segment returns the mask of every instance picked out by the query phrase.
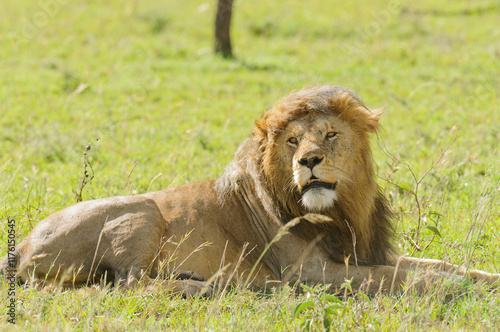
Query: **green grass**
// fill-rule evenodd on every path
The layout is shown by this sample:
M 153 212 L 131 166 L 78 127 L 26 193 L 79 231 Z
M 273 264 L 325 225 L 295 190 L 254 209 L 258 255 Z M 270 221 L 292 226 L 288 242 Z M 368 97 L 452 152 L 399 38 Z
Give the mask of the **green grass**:
M 417 3 L 376 1 L 235 1 L 232 36 L 236 60 L 228 61 L 212 55 L 212 29 L 216 1 L 59 1 L 27 1 L 3 2 L 0 17 L 0 218 L 2 224 L 0 248 L 6 252 L 7 218 L 16 218 L 18 239 L 23 239 L 40 219 L 75 202 L 74 193 L 83 174 L 83 153 L 88 142 L 94 142 L 88 155 L 96 176 L 83 193 L 85 199 L 137 193 L 218 177 L 263 110 L 291 90 L 317 82 L 343 85 L 358 91 L 368 106 L 386 108 L 381 122 L 385 130 L 372 142 L 381 184 L 398 214 L 394 222 L 397 228 L 395 243 L 400 253 L 441 259 L 490 271 L 500 272 L 500 209 L 499 198 L 500 170 L 499 143 L 500 53 L 498 24 L 500 8 L 498 1 L 421 1 Z M 287 289 L 264 295 L 240 290 L 212 300 L 183 300 L 156 293 L 83 290 L 59 292 L 17 289 L 19 329 L 139 329 L 159 327 L 183 330 L 299 330 L 308 322 L 322 324 L 322 303 L 295 318 L 295 307 L 306 299 Z M 361 297 L 347 298 L 331 316 L 334 329 L 387 330 L 495 330 L 500 323 L 500 297 L 477 286 L 466 286 L 458 292 L 449 292 L 445 285 L 438 285 L 425 295 L 379 296 L 369 300 Z M 418 201 L 422 208 L 421 245 L 428 245 L 434 233 L 424 226 L 435 226 L 441 234 L 424 251 L 416 251 L 407 238 L 415 232 L 419 219 L 416 201 L 409 192 L 416 184 L 404 161 L 419 178 L 431 169 L 419 186 Z M 7 289 L 1 288 L 2 303 L 7 303 Z M 0 316 L 0 326 L 7 327 L 7 316 Z

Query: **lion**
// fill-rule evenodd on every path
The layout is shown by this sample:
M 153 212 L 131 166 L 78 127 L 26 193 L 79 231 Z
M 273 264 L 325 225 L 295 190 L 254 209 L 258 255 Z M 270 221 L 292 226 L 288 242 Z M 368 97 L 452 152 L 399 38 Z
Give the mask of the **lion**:
M 217 280 L 222 283 L 239 282 L 258 289 L 283 283 L 326 283 L 335 291 L 349 278 L 353 289 L 372 294 L 377 292 L 390 293 L 402 291 L 409 272 L 418 268 L 431 269 L 421 281 L 412 286 L 421 292 L 427 283 L 444 278 L 465 278 L 493 285 L 499 281 L 500 275 L 477 270 L 470 270 L 438 260 L 398 257 L 391 246 L 393 231 L 389 204 L 376 182 L 369 137 L 378 131 L 381 112 L 369 110 L 355 92 L 338 86 L 314 85 L 292 92 L 274 105 L 256 122 L 250 135 L 238 148 L 234 159 L 219 179 L 173 187 L 158 191 L 134 196 L 105 198 L 78 203 L 53 214 L 38 223 L 31 232 L 1 264 L 2 270 L 16 270 L 19 281 L 38 283 L 51 282 L 70 287 L 101 282 L 109 282 L 122 287 L 133 287 L 142 283 L 162 285 L 161 277 L 169 281 L 168 287 L 187 296 L 206 294 Z

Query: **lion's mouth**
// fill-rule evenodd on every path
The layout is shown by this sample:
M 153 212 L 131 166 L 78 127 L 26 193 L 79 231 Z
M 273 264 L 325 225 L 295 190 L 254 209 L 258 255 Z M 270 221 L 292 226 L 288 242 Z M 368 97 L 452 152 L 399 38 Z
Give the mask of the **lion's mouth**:
M 314 176 L 312 176 L 307 182 L 305 186 L 302 189 L 302 195 L 303 195 L 309 190 L 315 188 L 323 188 L 331 190 L 335 190 L 336 186 L 337 186 L 337 182 L 331 183 L 324 182 L 320 180 Z

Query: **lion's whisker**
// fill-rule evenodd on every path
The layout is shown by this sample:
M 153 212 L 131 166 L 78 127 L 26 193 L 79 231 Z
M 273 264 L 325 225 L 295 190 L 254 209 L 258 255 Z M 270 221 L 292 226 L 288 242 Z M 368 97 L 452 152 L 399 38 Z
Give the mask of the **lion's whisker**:
M 293 181 L 294 179 L 293 173 L 292 176 L 291 174 L 285 182 L 287 182 L 286 183 L 284 187 L 284 191 L 289 191 L 287 192 L 293 193 L 296 188 L 295 182 Z

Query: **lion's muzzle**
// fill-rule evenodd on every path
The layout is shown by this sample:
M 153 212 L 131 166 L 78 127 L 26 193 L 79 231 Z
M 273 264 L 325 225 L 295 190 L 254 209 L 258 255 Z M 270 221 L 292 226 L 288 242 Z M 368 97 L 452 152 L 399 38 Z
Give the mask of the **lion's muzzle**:
M 335 190 L 337 185 L 337 182 L 333 183 L 329 183 L 317 180 L 309 180 L 307 184 L 302 188 L 302 195 L 303 195 L 309 190 L 315 188 L 323 188 L 331 190 Z

